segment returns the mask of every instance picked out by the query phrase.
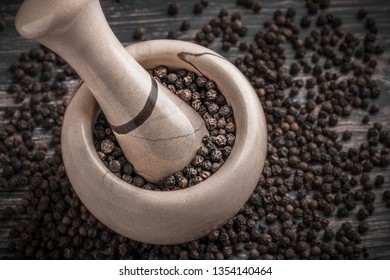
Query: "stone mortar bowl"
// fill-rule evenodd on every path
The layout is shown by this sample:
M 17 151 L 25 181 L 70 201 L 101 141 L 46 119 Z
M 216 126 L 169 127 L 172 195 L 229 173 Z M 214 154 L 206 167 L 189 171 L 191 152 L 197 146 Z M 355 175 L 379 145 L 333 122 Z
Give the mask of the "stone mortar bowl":
M 143 189 L 127 183 L 115 176 L 101 161 L 93 144 L 93 128 L 100 109 L 91 92 L 84 83 L 79 86 L 69 102 L 65 115 L 62 130 L 62 148 L 64 162 L 68 176 L 78 196 L 93 215 L 108 227 L 120 234 L 134 240 L 154 244 L 178 244 L 200 238 L 221 225 L 236 214 L 249 198 L 256 186 L 264 164 L 267 148 L 267 133 L 264 113 L 257 96 L 249 82 L 235 66 L 218 54 L 206 48 L 191 43 L 174 40 L 154 40 L 134 44 L 125 49 L 146 69 L 162 65 L 172 69 L 186 69 L 207 77 L 215 81 L 219 89 L 233 109 L 236 126 L 236 139 L 231 154 L 219 170 L 206 180 L 196 185 L 185 189 L 173 191 L 152 191 Z

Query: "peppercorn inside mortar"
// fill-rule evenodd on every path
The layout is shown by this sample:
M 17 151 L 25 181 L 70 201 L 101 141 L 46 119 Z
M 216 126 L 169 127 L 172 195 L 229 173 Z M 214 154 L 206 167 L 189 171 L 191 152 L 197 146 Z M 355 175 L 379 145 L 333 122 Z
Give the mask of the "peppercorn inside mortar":
M 226 160 L 231 152 L 234 144 L 236 127 L 232 109 L 227 103 L 225 98 L 219 91 L 215 82 L 203 76 L 198 76 L 193 72 L 185 70 L 171 71 L 164 66 L 159 66 L 154 69 L 148 70 L 149 74 L 155 79 L 160 82 L 194 109 L 203 119 L 210 135 L 205 135 L 202 141 L 203 145 L 200 146 L 192 160 L 184 169 L 162 179 L 156 184 L 147 181 L 141 176 L 136 173 L 132 165 L 125 157 L 103 113 L 102 112 L 98 115 L 93 134 L 95 148 L 101 160 L 107 168 L 117 176 L 129 184 L 149 190 L 178 190 L 193 186 L 205 180 L 218 170 Z

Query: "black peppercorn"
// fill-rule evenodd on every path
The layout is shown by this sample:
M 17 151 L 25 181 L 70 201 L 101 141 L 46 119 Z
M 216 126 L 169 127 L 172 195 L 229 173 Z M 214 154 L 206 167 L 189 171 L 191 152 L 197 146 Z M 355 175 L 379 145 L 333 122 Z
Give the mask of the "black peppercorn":
M 352 135 L 352 132 L 348 130 L 347 130 L 343 132 L 342 139 L 345 141 L 351 139 Z
M 308 28 L 311 24 L 311 17 L 307 15 L 306 15 L 302 17 L 300 23 L 301 27 L 306 28 Z
M 365 124 L 367 124 L 370 120 L 368 115 L 364 115 L 363 120 L 362 118 L 362 123 Z
M 188 31 L 190 28 L 190 22 L 187 20 L 183 20 L 181 24 L 180 30 L 184 32 L 184 31 Z
M 180 7 L 178 3 L 174 2 L 175 3 L 170 3 L 168 6 L 168 14 L 171 15 L 177 15 L 180 9 Z
M 368 13 L 367 9 L 365 8 L 360 8 L 358 11 L 357 15 L 358 19 L 362 19 L 366 17 Z

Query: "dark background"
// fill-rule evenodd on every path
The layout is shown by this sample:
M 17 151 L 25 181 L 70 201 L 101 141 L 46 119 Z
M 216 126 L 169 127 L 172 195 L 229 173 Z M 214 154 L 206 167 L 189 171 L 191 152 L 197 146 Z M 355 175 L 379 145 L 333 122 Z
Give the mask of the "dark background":
M 115 34 L 124 45 L 130 44 L 134 41 L 132 37 L 134 29 L 141 26 L 146 30 L 144 39 L 156 39 L 167 38 L 168 31 L 174 31 L 180 40 L 194 42 L 196 32 L 211 19 L 216 17 L 221 8 L 227 8 L 229 12 L 240 11 L 243 15 L 243 24 L 249 28 L 248 34 L 245 38 L 248 42 L 252 41 L 255 33 L 262 29 L 264 21 L 271 18 L 276 9 L 285 9 L 293 6 L 297 11 L 297 20 L 306 12 L 303 1 L 296 0 L 284 1 L 262 0 L 263 8 L 259 14 L 255 14 L 250 10 L 237 6 L 234 0 L 226 1 L 221 0 L 209 1 L 209 5 L 200 16 L 192 13 L 195 1 L 183 0 L 174 2 L 180 3 L 180 13 L 175 16 L 167 16 L 168 1 L 149 0 L 121 1 L 117 4 L 115 0 L 105 0 L 101 2 L 108 21 Z M 385 129 L 390 130 L 390 5 L 388 1 L 371 0 L 332 1 L 331 7 L 327 11 L 342 18 L 344 29 L 363 39 L 366 32 L 362 22 L 356 19 L 357 10 L 362 7 L 368 8 L 370 16 L 376 18 L 378 30 L 377 41 L 382 43 L 386 51 L 378 59 L 378 67 L 374 76 L 381 88 L 381 97 L 376 101 L 382 109 L 377 115 L 370 117 L 371 122 L 380 121 L 384 123 Z M 11 82 L 11 75 L 8 71 L 8 67 L 12 62 L 17 61 L 20 53 L 34 47 L 36 43 L 25 39 L 18 35 L 14 27 L 14 20 L 17 9 L 22 1 L 0 0 L 0 17 L 6 21 L 6 28 L 0 34 L 0 128 L 3 124 L 2 112 L 5 106 L 13 104 L 5 91 Z M 373 190 L 376 194 L 375 213 L 368 218 L 371 228 L 367 233 L 362 235 L 363 244 L 368 248 L 369 258 L 390 259 L 390 208 L 385 208 L 382 198 L 383 189 L 390 187 L 390 168 L 380 170 L 374 169 L 386 176 L 385 183 L 380 189 Z M 24 192 L 6 192 L 0 189 L 0 258 L 7 254 L 6 248 L 9 241 L 8 236 L 9 230 L 26 217 L 17 217 L 10 221 L 2 217 L 2 211 L 9 206 L 13 207 L 20 202 Z M 360 141 L 366 137 L 366 132 L 369 126 L 360 123 L 365 111 L 354 111 L 352 117 L 341 120 L 335 129 L 341 132 L 348 128 L 353 132 L 353 140 L 346 143 L 343 147 L 358 146 Z M 209 47 L 225 56 L 233 62 L 236 57 L 244 56 L 236 47 L 226 53 L 221 50 L 221 41 L 218 39 Z M 179 32 L 181 23 L 185 19 L 190 21 L 192 27 L 186 32 Z M 338 226 L 344 221 L 333 217 L 330 226 Z M 49 137 L 37 130 L 36 139 Z M 75 87 L 75 81 L 68 84 L 70 91 Z M 292 58 L 291 50 L 287 55 L 290 63 Z M 300 36 L 304 36 L 306 32 L 301 32 Z

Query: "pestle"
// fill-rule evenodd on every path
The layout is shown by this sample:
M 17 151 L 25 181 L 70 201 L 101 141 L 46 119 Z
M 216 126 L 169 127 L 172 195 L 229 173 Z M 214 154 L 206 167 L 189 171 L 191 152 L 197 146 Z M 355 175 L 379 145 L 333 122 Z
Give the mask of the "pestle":
M 107 118 L 119 144 L 128 160 L 132 162 L 136 171 L 146 179 L 152 182 L 157 182 L 162 178 L 180 170 L 191 161 L 197 150 L 202 144 L 202 139 L 208 132 L 202 119 L 190 106 L 150 76 L 148 72 L 128 53 L 118 40 L 108 25 L 98 0 L 25 0 L 19 9 L 16 18 L 16 27 L 18 32 L 25 37 L 39 42 L 58 54 L 72 66 L 90 90 Z M 70 129 L 61 133 L 73 133 Z

